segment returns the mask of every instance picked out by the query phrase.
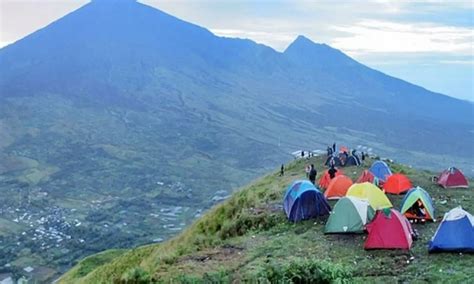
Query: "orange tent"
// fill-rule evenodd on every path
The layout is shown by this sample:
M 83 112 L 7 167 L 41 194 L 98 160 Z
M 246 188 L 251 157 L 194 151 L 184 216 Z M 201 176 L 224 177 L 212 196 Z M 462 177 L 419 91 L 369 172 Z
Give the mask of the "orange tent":
M 352 180 L 348 177 L 344 175 L 340 174 L 342 175 L 337 176 L 331 180 L 324 194 L 327 199 L 338 199 L 345 196 L 349 187 L 353 184 Z
M 329 184 L 331 181 L 330 175 L 329 174 L 327 169 L 321 177 L 319 181 L 319 186 L 324 189 L 328 188 Z M 342 170 L 337 168 L 336 177 L 344 174 Z
M 409 179 L 409 178 L 402 174 L 392 174 L 387 180 L 383 186 L 383 190 L 384 189 L 386 193 L 396 194 L 400 194 L 405 192 L 414 187 Z

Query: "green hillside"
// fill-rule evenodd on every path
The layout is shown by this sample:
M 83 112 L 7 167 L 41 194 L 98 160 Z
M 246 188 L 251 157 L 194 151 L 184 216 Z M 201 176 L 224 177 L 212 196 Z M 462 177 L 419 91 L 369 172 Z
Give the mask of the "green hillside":
M 294 180 L 304 177 L 304 166 L 313 162 L 318 168 L 318 179 L 323 169 L 322 157 L 315 157 L 310 160 L 299 160 L 288 165 L 284 178 L 276 171 L 235 192 L 229 199 L 213 208 L 181 234 L 165 243 L 140 247 L 126 251 L 111 251 L 91 256 L 80 262 L 60 279 L 62 283 L 107 283 L 121 281 L 125 283 L 163 282 L 184 283 L 247 281 L 267 282 L 285 277 L 289 279 L 325 282 L 340 280 L 379 282 L 383 281 L 392 282 L 404 281 L 417 282 L 467 282 L 474 277 L 473 265 L 474 256 L 462 254 L 428 254 L 427 245 L 445 212 L 460 205 L 468 211 L 474 212 L 473 188 L 445 190 L 431 183 L 432 172 L 415 170 L 402 165 L 390 163 L 393 172 L 404 172 L 413 182 L 427 190 L 433 197 L 438 222 L 413 225 L 420 235 L 410 252 L 393 250 L 365 251 L 363 247 L 365 235 L 323 235 L 325 219 L 311 220 L 295 224 L 287 222 L 282 209 L 282 197 L 288 185 Z M 368 160 L 364 167 L 344 168 L 344 173 L 354 179 L 373 161 Z M 395 207 L 399 208 L 402 196 L 388 196 Z

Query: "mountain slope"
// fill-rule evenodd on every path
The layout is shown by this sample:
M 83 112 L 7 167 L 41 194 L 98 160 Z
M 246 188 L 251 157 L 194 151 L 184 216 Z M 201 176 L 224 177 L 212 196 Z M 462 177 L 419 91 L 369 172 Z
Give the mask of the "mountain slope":
M 473 104 L 434 93 L 368 68 L 333 48 L 299 37 L 282 53 L 249 40 L 217 37 L 205 29 L 134 1 L 101 1 L 92 2 L 19 41 L 0 50 L 0 185 L 1 223 L 16 224 L 8 229 L 0 246 L 0 264 L 17 263 L 20 272 L 24 265 L 40 265 L 60 273 L 81 257 L 109 248 L 125 248 L 169 238 L 189 224 L 205 209 L 225 198 L 231 191 L 272 167 L 291 158 L 289 153 L 297 149 L 320 149 L 335 141 L 344 144 L 364 146 L 381 155 L 396 156 L 401 161 L 426 168 L 444 168 L 454 163 L 468 174 L 473 170 L 472 161 L 474 133 Z M 61 242 L 57 243 L 50 230 L 61 232 Z M 24 259 L 22 248 L 29 250 L 29 258 Z M 40 230 L 47 242 L 36 236 Z M 44 222 L 43 216 L 52 216 Z
M 324 169 L 322 165 L 325 159 L 317 157 L 310 160 L 299 160 L 289 165 L 283 178 L 274 172 L 238 191 L 228 200 L 212 209 L 181 234 L 166 243 L 135 248 L 92 267 L 87 265 L 97 257 L 93 256 L 81 262 L 61 278 L 61 283 L 104 283 L 121 280 L 128 281 L 139 279 L 183 283 L 217 280 L 227 282 L 272 279 L 285 271 L 287 264 L 292 263 L 292 272 L 304 278 L 303 269 L 308 273 L 310 267 L 320 267 L 319 279 L 331 280 L 331 277 L 352 277 L 352 281 L 388 282 L 419 281 L 438 282 L 446 280 L 457 282 L 469 281 L 474 275 L 470 267 L 474 256 L 454 254 L 427 254 L 427 243 L 440 223 L 415 224 L 414 228 L 419 232 L 420 238 L 414 242 L 411 252 L 397 251 L 367 251 L 363 250 L 364 235 L 323 235 L 325 219 L 310 220 L 294 224 L 287 222 L 281 206 L 284 191 L 292 181 L 303 177 L 305 165 L 310 162 L 316 165 L 320 176 Z M 403 172 L 416 184 L 427 190 L 434 199 L 437 220 L 441 220 L 444 213 L 459 205 L 469 211 L 474 210 L 472 188 L 466 189 L 446 190 L 430 182 L 431 172 L 415 170 L 392 162 L 391 167 L 395 172 Z M 369 160 L 363 168 L 346 168 L 344 172 L 354 179 L 373 161 Z M 399 207 L 403 196 L 388 195 L 395 207 Z M 84 273 L 84 267 L 88 267 L 88 271 Z M 96 256 L 103 257 L 107 252 Z M 336 201 L 330 201 L 332 207 Z

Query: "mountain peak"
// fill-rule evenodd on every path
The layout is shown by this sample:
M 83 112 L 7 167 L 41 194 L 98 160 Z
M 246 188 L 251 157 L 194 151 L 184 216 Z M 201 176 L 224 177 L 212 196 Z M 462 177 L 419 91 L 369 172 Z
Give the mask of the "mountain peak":
M 303 52 L 307 52 L 309 50 L 313 50 L 316 48 L 331 49 L 330 47 L 325 44 L 319 44 L 314 42 L 310 39 L 302 35 L 298 35 L 296 39 L 289 45 L 285 51 L 285 53 L 294 51 L 298 51 L 299 53 Z
M 137 2 L 137 0 L 93 0 L 90 2 L 95 3 L 130 3 Z

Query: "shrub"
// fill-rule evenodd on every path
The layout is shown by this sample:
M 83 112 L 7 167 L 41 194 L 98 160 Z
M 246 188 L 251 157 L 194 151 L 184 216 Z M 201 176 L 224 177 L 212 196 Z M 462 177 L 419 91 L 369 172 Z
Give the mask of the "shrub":
M 351 277 L 352 273 L 347 269 L 339 265 L 323 261 L 310 260 L 306 259 L 295 259 L 288 263 L 280 264 L 268 263 L 258 275 L 258 280 L 262 282 L 279 283 L 331 283 L 335 282 L 340 283 L 347 283 Z
M 135 267 L 135 268 L 129 270 L 123 274 L 119 282 L 121 283 L 132 284 L 140 284 L 151 283 L 152 279 L 149 273 L 143 269 L 139 267 Z

